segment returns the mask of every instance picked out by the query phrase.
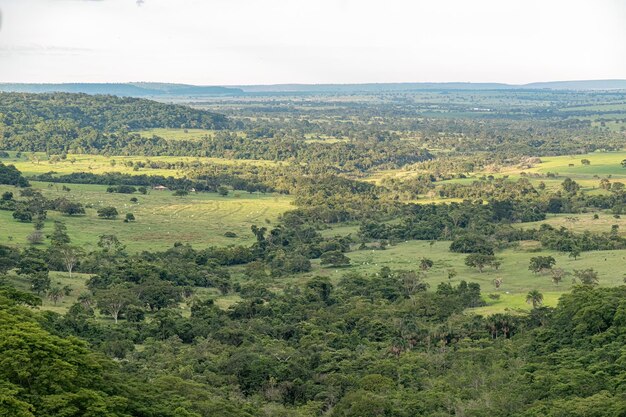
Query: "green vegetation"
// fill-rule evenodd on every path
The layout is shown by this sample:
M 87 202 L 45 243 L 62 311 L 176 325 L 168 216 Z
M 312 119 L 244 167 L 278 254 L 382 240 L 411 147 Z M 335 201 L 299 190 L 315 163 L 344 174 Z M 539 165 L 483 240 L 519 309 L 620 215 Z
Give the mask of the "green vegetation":
M 560 416 L 624 415 L 626 408 L 622 386 L 624 333 L 626 234 L 626 151 L 622 92 L 486 91 L 430 91 L 350 94 L 246 95 L 194 99 L 194 108 L 135 99 L 67 94 L 0 94 L 0 416 L 202 417 L 207 416 L 261 417 Z

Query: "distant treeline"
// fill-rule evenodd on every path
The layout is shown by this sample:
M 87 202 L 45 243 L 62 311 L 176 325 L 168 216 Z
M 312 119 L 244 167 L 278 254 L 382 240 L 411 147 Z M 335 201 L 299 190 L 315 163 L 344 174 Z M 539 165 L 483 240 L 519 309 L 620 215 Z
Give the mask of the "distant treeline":
M 193 180 L 182 178 L 167 177 L 159 175 L 134 175 L 118 173 L 113 173 L 97 174 L 81 172 L 57 176 L 52 173 L 41 174 L 32 177 L 32 180 L 46 182 L 84 184 L 95 184 L 113 186 L 123 185 L 152 187 L 161 185 L 173 190 L 190 190 L 215 192 L 221 186 L 229 186 L 236 190 L 241 190 L 251 192 L 274 192 L 273 188 L 267 185 L 227 175 L 220 175 L 213 177 L 206 176 L 201 180 Z
M 32 131 L 26 134 L 0 137 L 0 148 L 18 151 L 45 152 L 52 155 L 70 153 L 89 154 L 121 155 L 218 157 L 232 159 L 249 159 L 321 164 L 337 167 L 344 171 L 365 171 L 372 168 L 396 168 L 409 164 L 433 158 L 430 153 L 414 144 L 391 137 L 385 141 L 367 140 L 360 142 L 322 143 L 317 142 L 311 143 L 287 138 L 245 139 L 227 132 L 222 132 L 203 141 L 172 141 L 156 136 L 149 138 L 143 137 L 138 134 L 125 132 L 115 133 L 104 133 L 87 128 L 81 129 L 64 122 L 46 122 L 50 130 L 45 132 Z

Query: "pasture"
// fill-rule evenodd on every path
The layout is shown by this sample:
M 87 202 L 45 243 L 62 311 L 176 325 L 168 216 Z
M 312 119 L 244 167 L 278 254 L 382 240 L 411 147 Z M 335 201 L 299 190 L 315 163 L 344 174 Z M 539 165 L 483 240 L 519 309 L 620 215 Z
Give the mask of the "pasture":
M 134 163 L 139 162 L 145 162 L 149 161 L 175 164 L 179 162 L 225 165 L 248 164 L 259 166 L 271 166 L 276 164 L 272 161 L 258 160 L 237 160 L 221 158 L 173 156 L 112 156 L 81 154 L 68 154 L 67 158 L 56 161 L 52 160 L 44 153 L 37 152 L 29 153 L 22 153 L 21 158 L 16 158 L 16 152 L 10 152 L 11 157 L 0 159 L 3 164 L 12 164 L 26 176 L 30 176 L 44 174 L 52 171 L 57 174 L 69 174 L 79 172 L 84 172 L 96 174 L 102 174 L 110 172 L 137 175 L 156 175 L 182 177 L 186 174 L 184 170 L 146 167 L 135 168 Z
M 425 241 L 407 241 L 383 250 L 356 250 L 346 254 L 351 260 L 351 266 L 339 268 L 320 266 L 318 260 L 312 261 L 314 268 L 306 277 L 319 275 L 328 277 L 336 284 L 345 273 L 352 271 L 371 274 L 386 266 L 392 269 L 419 270 L 419 263 L 422 258 L 428 258 L 434 261 L 433 267 L 427 271 L 425 280 L 433 291 L 440 282 L 448 282 L 448 271 L 452 269 L 458 273 L 450 282 L 457 285 L 460 280 L 479 283 L 488 306 L 476 309 L 476 312 L 489 314 L 507 309 L 520 309 L 527 310 L 531 307 L 525 303 L 525 296 L 530 291 L 536 289 L 544 294 L 544 305 L 555 306 L 559 296 L 572 288 L 572 276 L 566 276 L 558 286 L 553 283 L 549 274 L 534 274 L 528 268 L 530 258 L 536 256 L 553 256 L 557 261 L 555 267 L 562 268 L 570 273 L 575 269 L 594 268 L 599 274 L 600 286 L 615 286 L 623 284 L 626 266 L 626 251 L 609 251 L 585 252 L 576 260 L 569 258 L 567 253 L 544 250 L 540 252 L 535 251 L 536 245 L 531 244 L 510 248 L 495 254 L 503 262 L 498 271 L 487 267 L 482 273 L 464 264 L 465 254 L 453 253 L 449 251 L 450 242 L 444 241 L 436 242 L 432 245 Z M 503 278 L 502 286 L 497 291 L 492 281 L 497 278 Z M 488 294 L 499 294 L 500 298 L 496 300 L 489 299 Z
M 151 138 L 155 136 L 163 138 L 167 140 L 179 140 L 200 141 L 214 137 L 217 131 L 205 129 L 186 129 L 164 128 L 156 128 L 152 129 L 139 130 L 134 132 L 140 134 L 142 137 Z M 236 132 L 240 137 L 245 137 L 244 132 Z
M 200 247 L 215 245 L 248 244 L 254 240 L 249 228 L 253 225 L 275 224 L 279 215 L 293 207 L 290 198 L 282 195 L 238 192 L 232 192 L 223 197 L 215 193 L 193 193 L 184 197 L 174 197 L 171 191 L 150 191 L 148 195 L 106 193 L 106 186 L 98 185 L 66 184 L 72 191 L 61 191 L 62 184 L 55 184 L 49 187 L 47 183 L 33 182 L 33 188 L 38 189 L 48 198 L 64 197 L 88 205 L 85 216 L 67 216 L 49 210 L 44 230 L 46 234 L 52 231 L 54 219 L 65 222 L 73 244 L 80 245 L 87 250 L 95 248 L 99 234 L 116 234 L 129 251 L 160 250 L 170 247 L 176 242 L 188 243 Z M 12 244 L 23 246 L 27 244 L 26 237 L 33 231 L 33 224 L 15 222 L 10 211 L 0 211 L 0 244 Z M 115 206 L 120 214 L 116 220 L 101 219 L 97 215 L 97 208 Z M 136 218 L 135 222 L 123 223 L 125 213 L 133 213 Z M 0 192 L 12 191 L 17 195 L 15 187 L 0 186 Z M 228 231 L 235 233 L 237 237 L 231 238 L 223 236 Z M 139 200 L 135 203 L 130 201 L 131 196 Z

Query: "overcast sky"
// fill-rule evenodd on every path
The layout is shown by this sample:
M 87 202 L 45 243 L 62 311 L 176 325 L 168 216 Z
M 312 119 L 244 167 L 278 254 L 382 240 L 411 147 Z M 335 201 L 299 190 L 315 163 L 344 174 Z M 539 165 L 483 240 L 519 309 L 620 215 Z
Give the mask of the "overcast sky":
M 322 0 L 0 0 L 0 82 L 101 82 L 156 81 L 216 85 L 289 83 L 419 82 L 437 81 L 507 82 L 512 83 L 558 80 L 626 78 L 626 0 Z

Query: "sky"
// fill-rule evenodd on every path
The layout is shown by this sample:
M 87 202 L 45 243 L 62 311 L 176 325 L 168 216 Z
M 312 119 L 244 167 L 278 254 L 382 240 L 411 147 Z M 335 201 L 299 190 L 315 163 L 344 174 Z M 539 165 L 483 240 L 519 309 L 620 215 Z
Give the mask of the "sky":
M 209 0 L 0 0 L 0 82 L 170 82 L 203 85 L 237 85 L 291 83 L 431 82 L 503 82 L 515 84 L 540 81 L 626 78 L 626 0 Z

